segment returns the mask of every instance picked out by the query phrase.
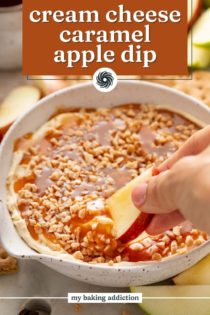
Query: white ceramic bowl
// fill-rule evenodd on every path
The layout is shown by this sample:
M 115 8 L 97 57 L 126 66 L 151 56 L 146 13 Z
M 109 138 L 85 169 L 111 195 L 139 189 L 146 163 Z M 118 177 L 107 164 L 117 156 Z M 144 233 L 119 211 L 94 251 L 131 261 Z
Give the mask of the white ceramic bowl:
M 143 82 L 120 81 L 115 89 L 109 93 L 101 93 L 96 90 L 91 83 L 79 85 L 58 92 L 43 99 L 33 108 L 14 124 L 3 141 L 0 152 L 0 201 L 1 199 L 0 223 L 1 239 L 3 244 L 9 253 L 20 258 L 37 260 L 59 272 L 69 277 L 93 284 L 117 287 L 122 287 L 154 283 L 171 277 L 181 272 L 194 264 L 210 253 L 210 241 L 192 251 L 187 254 L 170 258 L 160 262 L 129 263 L 117 264 L 111 267 L 105 264 L 92 265 L 75 260 L 71 261 L 67 261 L 47 255 L 39 254 L 28 246 L 19 236 L 14 227 L 6 206 L 6 181 L 11 163 L 13 151 L 13 146 L 15 139 L 26 133 L 34 131 L 50 118 L 54 112 L 60 108 L 83 107 L 109 107 L 122 104 L 131 103 L 148 103 L 164 105 L 169 105 L 176 110 L 185 112 L 208 124 L 210 123 L 210 110 L 200 102 L 181 93 L 175 91 L 169 88 L 154 84 Z

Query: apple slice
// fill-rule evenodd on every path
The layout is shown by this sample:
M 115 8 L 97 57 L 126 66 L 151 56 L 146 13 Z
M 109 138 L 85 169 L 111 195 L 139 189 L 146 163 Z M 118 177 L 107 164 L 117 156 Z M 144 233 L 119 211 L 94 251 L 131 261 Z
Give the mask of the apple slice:
M 178 285 L 200 285 L 198 284 L 206 285 L 210 285 L 210 255 L 208 255 L 208 256 L 195 265 L 193 266 L 189 269 L 180 274 L 174 278 L 173 277 L 173 282 Z
M 40 90 L 35 87 L 31 86 L 21 86 L 12 90 L 9 94 L 4 100 L 0 106 L 0 135 L 4 135 L 4 134 L 15 120 L 20 116 L 40 99 L 41 95 Z
M 154 315 L 205 315 L 210 314 L 210 299 L 206 298 L 210 298 L 210 286 L 199 285 L 197 286 L 187 286 L 164 285 L 160 286 L 148 286 L 132 287 L 130 292 L 137 293 L 143 293 L 143 303 L 139 304 L 139 307 L 144 310 L 147 314 Z M 202 297 L 207 297 L 203 300 Z
M 33 76 L 33 79 L 36 86 L 41 89 L 42 92 L 44 96 L 45 96 L 57 91 L 66 87 L 69 85 L 67 80 L 61 80 L 65 78 L 66 77 L 60 76 Z
M 196 23 L 193 28 L 193 42 L 196 47 L 205 48 L 206 48 L 210 49 L 210 8 L 209 8 L 202 14 Z
M 188 66 L 195 69 L 203 69 L 207 68 L 210 64 L 210 50 L 204 48 L 200 48 L 196 47 L 193 43 L 191 45 L 191 34 L 189 34 L 188 37 Z
M 122 242 L 128 242 L 134 239 L 140 235 L 146 228 L 150 222 L 152 217 L 152 214 L 141 213 L 134 205 L 131 198 L 132 190 L 135 186 L 139 184 L 148 180 L 153 174 L 153 169 L 149 169 L 123 187 L 114 194 L 107 200 L 107 204 L 114 222 L 116 234 L 117 238 Z
M 202 0 L 188 0 L 188 30 L 191 27 L 196 20 L 200 14 L 202 9 Z

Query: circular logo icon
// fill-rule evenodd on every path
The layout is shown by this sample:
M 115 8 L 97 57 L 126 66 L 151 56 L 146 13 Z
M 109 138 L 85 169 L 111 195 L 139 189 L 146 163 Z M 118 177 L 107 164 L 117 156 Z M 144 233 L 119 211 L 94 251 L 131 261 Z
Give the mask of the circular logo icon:
M 93 76 L 93 83 L 96 89 L 101 92 L 109 92 L 113 90 L 116 87 L 117 83 L 117 76 L 115 72 L 112 69 L 108 68 L 101 68 L 97 70 Z

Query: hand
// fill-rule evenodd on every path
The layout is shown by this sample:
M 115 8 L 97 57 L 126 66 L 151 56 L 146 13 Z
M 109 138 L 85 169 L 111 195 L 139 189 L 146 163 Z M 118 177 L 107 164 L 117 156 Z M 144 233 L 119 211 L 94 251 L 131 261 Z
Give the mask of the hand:
M 156 214 L 147 229 L 148 234 L 159 234 L 172 227 L 182 223 L 186 219 L 190 221 L 198 228 L 210 233 L 210 125 L 194 134 L 173 156 L 162 164 L 158 169 L 161 173 L 153 178 L 147 183 L 142 184 L 135 187 L 132 193 L 132 198 L 135 206 L 144 212 Z

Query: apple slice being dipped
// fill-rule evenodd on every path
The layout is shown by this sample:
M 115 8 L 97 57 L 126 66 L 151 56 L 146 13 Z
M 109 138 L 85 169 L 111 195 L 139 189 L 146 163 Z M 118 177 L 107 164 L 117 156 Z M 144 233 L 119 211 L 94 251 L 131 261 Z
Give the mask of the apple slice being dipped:
M 144 213 L 139 211 L 133 204 L 131 195 L 132 193 L 132 189 L 139 184 L 148 180 L 152 176 L 154 175 L 154 169 L 149 169 L 123 187 L 114 194 L 107 200 L 107 204 L 113 220 L 115 225 L 115 231 L 118 239 L 123 243 L 128 242 L 134 239 L 140 235 L 146 228 L 149 224 L 151 220 L 153 215 Z

